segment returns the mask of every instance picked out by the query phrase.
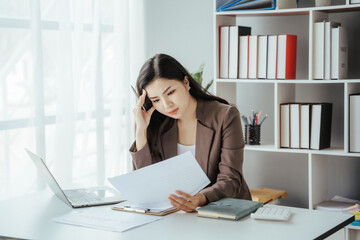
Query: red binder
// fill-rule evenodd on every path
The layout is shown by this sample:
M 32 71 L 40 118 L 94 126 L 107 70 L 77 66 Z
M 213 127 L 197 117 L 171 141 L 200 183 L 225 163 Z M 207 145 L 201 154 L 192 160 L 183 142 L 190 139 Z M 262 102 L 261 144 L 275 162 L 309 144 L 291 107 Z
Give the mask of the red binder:
M 296 77 L 296 66 L 297 44 L 297 36 L 295 35 L 279 35 L 278 38 L 278 55 L 276 77 L 278 79 L 295 79 Z

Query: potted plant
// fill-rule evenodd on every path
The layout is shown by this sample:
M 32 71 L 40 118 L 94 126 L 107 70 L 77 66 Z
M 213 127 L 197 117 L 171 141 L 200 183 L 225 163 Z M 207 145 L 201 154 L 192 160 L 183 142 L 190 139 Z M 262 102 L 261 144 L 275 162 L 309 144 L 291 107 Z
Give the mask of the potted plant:
M 201 64 L 199 68 L 196 72 L 192 73 L 190 73 L 191 75 L 197 83 L 199 83 L 202 87 L 203 75 L 203 71 L 205 64 L 204 62 L 203 64 Z M 208 91 L 209 87 L 212 85 L 213 81 L 213 79 L 206 85 L 207 86 L 203 88 L 207 91 Z

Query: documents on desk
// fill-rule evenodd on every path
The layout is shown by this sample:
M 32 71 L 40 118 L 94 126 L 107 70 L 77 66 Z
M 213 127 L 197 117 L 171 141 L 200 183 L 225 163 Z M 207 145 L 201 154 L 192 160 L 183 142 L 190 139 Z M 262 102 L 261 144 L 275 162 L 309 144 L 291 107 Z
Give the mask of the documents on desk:
M 139 226 L 140 226 L 159 220 L 161 217 L 147 215 L 135 214 L 123 212 L 114 211 L 108 208 L 85 208 L 81 210 L 75 210 L 65 215 L 55 218 L 54 221 L 67 224 L 86 227 L 91 228 L 104 230 L 118 232 L 123 232 Z
M 108 179 L 111 184 L 124 196 L 128 203 L 131 203 L 130 207 L 135 207 L 139 209 L 144 209 L 160 211 L 171 208 L 173 207 L 168 199 L 170 194 L 175 194 L 175 190 L 179 190 L 185 192 L 191 195 L 195 194 L 208 185 L 210 181 L 194 157 L 189 151 L 185 153 L 137 170 L 129 173 Z M 130 205 L 125 203 L 120 205 L 123 206 Z

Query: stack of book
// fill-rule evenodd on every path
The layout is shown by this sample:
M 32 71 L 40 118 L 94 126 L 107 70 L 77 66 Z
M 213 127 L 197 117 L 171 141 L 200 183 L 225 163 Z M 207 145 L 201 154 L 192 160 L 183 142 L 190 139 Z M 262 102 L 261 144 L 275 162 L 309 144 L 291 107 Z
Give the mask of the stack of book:
M 313 149 L 320 150 L 330 147 L 332 114 L 332 113 L 332 103 L 282 103 L 280 106 L 280 148 Z
M 241 79 L 296 79 L 296 64 L 297 42 L 297 36 L 288 34 L 280 35 L 251 35 L 251 28 L 242 26 L 220 26 L 219 37 L 219 72 L 220 78 Z
M 347 78 L 348 70 L 348 46 L 346 32 L 345 28 L 340 25 L 342 24 L 335 22 L 316 22 L 314 26 L 314 46 L 313 50 L 314 54 L 313 63 L 313 79 L 343 79 Z
M 339 196 L 334 196 L 331 200 L 327 200 L 320 203 L 316 205 L 315 209 L 317 210 L 332 211 L 348 213 L 354 214 L 356 220 L 352 222 L 351 225 L 358 226 L 360 226 L 360 201 L 358 200 L 343 197 Z
M 318 210 L 334 211 L 343 212 L 347 212 L 351 213 L 351 212 L 360 210 L 359 206 L 360 202 L 359 200 L 352 199 L 336 195 L 332 199 L 324 201 L 316 205 L 315 209 Z
M 274 0 L 228 0 L 223 4 L 215 11 L 219 12 L 224 11 L 243 10 L 270 10 L 275 9 L 276 5 L 276 1 Z

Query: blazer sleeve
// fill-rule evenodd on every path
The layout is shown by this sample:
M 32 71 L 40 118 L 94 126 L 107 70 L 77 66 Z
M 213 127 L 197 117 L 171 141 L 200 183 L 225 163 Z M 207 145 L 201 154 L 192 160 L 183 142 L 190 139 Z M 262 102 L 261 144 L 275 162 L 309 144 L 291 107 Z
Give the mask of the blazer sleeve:
M 243 162 L 244 142 L 240 117 L 240 114 L 236 107 L 230 106 L 227 111 L 222 125 L 221 148 L 219 159 L 219 162 L 212 164 L 218 164 L 219 172 L 215 183 L 209 187 L 205 188 L 201 192 L 206 196 L 208 201 L 211 202 L 227 197 L 234 198 L 238 198 L 251 200 L 251 195 L 248 187 L 243 175 Z
M 133 162 L 133 169 L 136 170 L 147 166 L 152 164 L 152 159 L 149 146 L 148 143 L 141 149 L 138 152 L 136 146 L 136 140 L 132 145 L 129 150 L 131 154 Z

